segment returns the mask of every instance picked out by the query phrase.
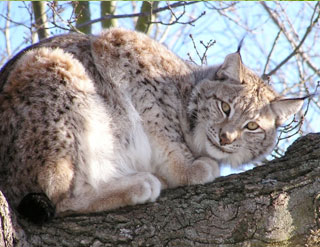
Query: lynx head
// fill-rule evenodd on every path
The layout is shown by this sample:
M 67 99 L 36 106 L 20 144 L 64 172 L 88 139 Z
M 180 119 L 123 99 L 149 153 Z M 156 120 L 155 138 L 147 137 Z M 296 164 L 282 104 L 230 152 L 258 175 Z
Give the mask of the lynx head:
M 277 137 L 276 129 L 294 114 L 300 110 L 303 104 L 303 99 L 288 99 L 280 98 L 270 86 L 266 84 L 256 75 L 243 65 L 239 52 L 228 55 L 225 59 L 224 63 L 218 68 L 213 78 L 202 80 L 194 87 L 188 107 L 188 112 L 194 148 L 198 153 L 212 157 L 222 163 L 227 163 L 235 166 L 258 159 L 267 154 L 273 149 Z

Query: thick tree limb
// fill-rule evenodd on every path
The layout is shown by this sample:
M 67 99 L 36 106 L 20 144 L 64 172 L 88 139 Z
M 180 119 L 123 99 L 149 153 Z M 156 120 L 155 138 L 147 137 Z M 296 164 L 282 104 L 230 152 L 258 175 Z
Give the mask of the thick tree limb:
M 113 15 L 115 14 L 117 1 L 101 1 L 100 4 L 100 15 L 103 16 L 107 14 L 111 14 Z M 117 25 L 117 20 L 115 19 L 104 19 L 106 20 L 102 20 L 101 23 L 102 27 L 105 28 L 116 27 Z
M 318 246 L 320 234 L 318 230 L 320 206 L 319 194 L 320 190 L 320 134 L 310 134 L 301 138 L 290 147 L 284 157 L 270 162 L 268 164 L 243 173 L 219 178 L 211 184 L 185 187 L 164 191 L 157 202 L 91 215 L 58 218 L 40 228 L 19 218 L 19 224 L 24 230 L 24 234 L 14 225 L 15 219 L 8 209 L 4 197 L 0 197 L 0 217 L 2 231 L 0 235 L 0 245 L 5 242 L 8 247 L 15 241 L 17 247 L 27 244 L 39 246 L 183 246 Z
M 48 25 L 47 20 L 47 16 L 45 10 L 45 2 L 43 1 L 33 1 L 32 4 L 35 20 L 36 25 L 37 29 L 38 39 L 41 40 L 48 37 L 49 36 L 47 26 Z
M 155 18 L 155 14 L 153 14 L 153 9 L 157 9 L 157 7 L 159 3 L 159 1 L 143 1 L 140 11 L 142 14 L 138 19 L 135 28 L 135 30 L 146 33 L 148 34 L 151 30 L 151 24 Z

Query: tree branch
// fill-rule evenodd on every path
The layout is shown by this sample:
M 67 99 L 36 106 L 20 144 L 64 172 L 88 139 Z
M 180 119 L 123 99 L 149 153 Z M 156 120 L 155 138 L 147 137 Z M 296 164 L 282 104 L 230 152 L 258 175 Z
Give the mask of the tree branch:
M 310 23 L 305 32 L 299 44 L 296 44 L 294 50 L 282 61 L 272 70 L 267 74 L 264 76 L 268 77 L 272 75 L 291 59 L 291 58 L 299 52 L 302 54 L 304 53 L 301 49 L 302 46 L 312 29 L 318 22 L 320 17 L 320 12 L 318 8 L 320 4 L 319 2 L 318 2 L 315 7 L 312 16 L 310 20 Z M 273 21 L 279 28 L 281 30 L 286 34 L 285 29 L 281 23 L 278 20 L 274 14 L 269 8 L 265 2 L 260 2 L 260 3 L 267 12 Z M 307 61 L 306 61 L 311 68 L 320 76 L 320 69 L 316 67 Z M 289 42 L 294 43 L 294 41 L 289 38 L 288 35 L 285 35 Z M 318 13 L 315 19 L 314 18 L 314 17 L 316 13 Z
M 281 33 L 283 31 L 279 30 L 279 32 L 277 34 L 275 39 L 274 40 L 273 44 L 269 53 L 266 60 L 266 63 L 263 70 L 262 79 L 267 80 L 265 81 L 269 81 L 270 77 L 267 77 L 265 73 L 267 72 L 265 71 L 267 71 L 271 56 L 278 41 Z
M 117 1 L 101 1 L 100 4 L 100 11 L 101 17 L 106 15 L 107 14 L 114 14 L 116 10 L 116 5 Z M 108 28 L 117 26 L 117 20 L 115 19 L 106 19 L 101 21 L 101 24 L 103 28 Z
M 96 19 L 89 21 L 78 26 L 80 28 L 87 25 L 91 25 L 97 22 L 108 19 L 115 19 L 130 18 L 142 16 L 147 16 L 151 14 L 155 14 L 169 9 L 170 8 L 175 8 L 183 6 L 199 3 L 199 1 L 191 1 L 189 2 L 176 2 L 176 3 L 152 10 L 152 13 L 138 13 L 132 14 L 114 15 L 106 15 Z
M 44 246 L 143 246 L 258 246 L 270 247 L 291 246 L 318 246 L 320 239 L 320 231 L 318 227 L 320 210 L 320 134 L 310 134 L 301 138 L 290 147 L 285 156 L 249 171 L 242 173 L 219 178 L 207 185 L 189 186 L 164 191 L 156 202 L 119 209 L 109 212 L 56 218 L 52 222 L 40 227 L 18 218 L 19 226 L 10 227 L 10 222 L 15 222 L 15 218 L 7 219 L 13 215 L 14 211 L 4 213 L 6 209 L 6 201 L 0 196 L 0 219 L 5 219 L 9 226 L 6 231 L 2 229 L 2 234 L 7 242 L 15 242 L 17 246 L 25 245 Z M 22 227 L 24 232 L 16 232 Z
M 41 1 L 32 1 L 32 4 L 34 15 L 37 28 L 38 39 L 41 40 L 48 37 L 49 35 L 47 31 L 47 18 L 45 10 L 45 2 Z
M 149 33 L 151 29 L 151 25 L 153 20 L 155 19 L 155 14 L 157 13 L 153 13 L 153 9 L 156 9 L 159 3 L 159 1 L 143 1 L 140 12 L 144 14 L 140 15 L 137 21 L 136 25 L 135 30 L 146 33 Z
M 11 52 L 10 37 L 10 20 L 9 22 L 10 17 L 11 3 L 9 0 L 7 3 L 7 9 L 5 25 L 4 33 L 5 35 L 6 48 L 7 56 L 9 57 L 11 56 Z
M 76 16 L 77 21 L 76 22 L 76 28 L 80 31 L 86 34 L 90 34 L 91 32 L 91 25 L 82 25 L 85 23 L 89 22 L 91 17 L 89 3 L 89 1 L 73 1 L 72 4 L 74 8 Z

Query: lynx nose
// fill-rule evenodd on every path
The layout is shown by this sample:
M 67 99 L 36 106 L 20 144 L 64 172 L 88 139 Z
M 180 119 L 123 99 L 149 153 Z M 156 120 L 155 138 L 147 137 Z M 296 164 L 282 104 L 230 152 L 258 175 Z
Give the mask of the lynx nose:
M 234 142 L 237 137 L 237 133 L 235 132 L 221 132 L 219 136 L 220 138 L 220 145 L 222 146 L 226 145 L 231 144 Z

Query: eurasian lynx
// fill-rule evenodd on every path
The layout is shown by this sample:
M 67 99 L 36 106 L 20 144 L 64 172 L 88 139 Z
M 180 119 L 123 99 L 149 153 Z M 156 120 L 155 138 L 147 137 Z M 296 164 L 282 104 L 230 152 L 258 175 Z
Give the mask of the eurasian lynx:
M 203 184 L 214 180 L 219 174 L 219 164 L 228 163 L 234 166 L 258 159 L 272 150 L 276 137 L 276 128 L 302 107 L 303 99 L 282 99 L 257 76 L 243 65 L 239 52 L 228 55 L 221 66 L 203 68 L 189 65 L 163 46 L 141 33 L 115 28 L 103 32 L 98 36 L 70 34 L 50 38 L 20 53 L 2 69 L 0 77 L 3 86 L 0 90 L 0 169 L 1 175 L 0 188 L 14 207 L 18 207 L 18 211 L 34 222 L 44 222 L 54 215 L 63 215 L 71 213 L 86 213 L 99 211 L 156 200 L 161 189 L 191 184 Z

